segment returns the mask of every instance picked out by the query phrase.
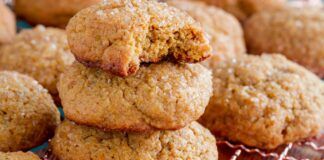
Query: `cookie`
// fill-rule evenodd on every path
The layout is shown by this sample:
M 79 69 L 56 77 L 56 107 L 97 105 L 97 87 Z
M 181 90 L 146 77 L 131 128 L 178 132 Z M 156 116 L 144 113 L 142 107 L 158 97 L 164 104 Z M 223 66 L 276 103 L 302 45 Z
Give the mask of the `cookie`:
M 15 17 L 14 15 L 9 8 L 5 5 L 3 1 L 0 1 L 0 45 L 7 43 L 10 43 L 13 39 L 16 33 L 16 26 Z
M 0 150 L 5 152 L 10 151 L 26 150 L 41 144 L 49 138 L 53 134 L 56 127 L 60 121 L 59 113 L 50 95 L 37 81 L 27 76 L 15 72 L 1 71 L 0 74 L 0 140 Z
M 211 72 L 199 64 L 175 64 L 167 62 L 163 62 L 158 64 L 151 64 L 141 67 L 136 75 L 130 76 L 124 78 L 107 73 L 99 69 L 92 68 L 88 68 L 77 62 L 76 62 L 63 73 L 58 84 L 58 88 L 64 111 L 67 118 L 80 124 L 94 126 L 106 130 L 143 131 L 157 129 L 178 129 L 183 127 L 193 121 L 198 119 L 202 115 L 211 95 L 212 91 Z
M 217 153 L 216 140 L 209 131 L 196 122 L 194 122 L 182 129 L 174 131 L 156 131 L 145 133 L 115 132 L 105 132 L 89 127 L 78 125 L 70 121 L 64 121 L 57 129 L 54 137 L 51 142 L 52 153 L 61 160 L 78 160 L 101 159 L 117 159 L 121 160 L 140 159 L 148 160 L 189 159 L 217 160 Z
M 215 58 L 234 58 L 238 56 L 246 53 L 245 43 L 242 30 L 241 25 L 236 18 L 222 10 L 216 7 L 207 5 L 203 2 L 187 0 L 168 0 L 167 2 L 170 6 L 174 6 L 180 9 L 185 11 L 196 20 L 201 23 L 202 26 L 208 35 L 208 36 L 212 49 L 213 56 L 217 57 L 210 58 L 206 61 L 204 61 L 205 64 L 210 65 L 209 63 L 215 63 Z
M 7 152 L 9 153 L 0 152 L 0 160 L 40 160 L 40 158 L 36 155 L 31 152 L 25 152 L 27 153 L 21 152 Z
M 138 70 L 141 63 L 158 62 L 166 58 L 181 62 L 199 62 L 210 56 L 210 47 L 202 29 L 188 14 L 173 7 L 169 7 L 165 3 L 161 3 L 154 0 L 125 0 L 115 1 L 111 0 L 102 2 L 80 11 L 70 21 L 67 27 L 68 40 L 72 52 L 78 61 L 89 67 L 96 67 L 119 76 L 127 76 L 133 74 Z
M 224 9 L 225 10 L 230 13 L 237 17 L 241 22 L 243 22 L 248 18 L 254 14 L 263 11 L 270 11 L 279 10 L 285 8 L 286 2 L 286 0 L 201 0 L 211 4 L 212 4 Z
M 281 53 L 291 60 L 296 62 L 317 74 L 319 77 L 324 78 L 324 52 L 323 48 L 324 44 L 324 12 L 317 9 L 289 9 L 275 12 L 264 12 L 257 14 L 247 21 L 244 28 L 248 51 L 255 54 L 261 54 L 262 52 L 275 53 L 273 52 Z
M 68 22 L 70 18 L 74 16 L 76 13 L 82 9 L 102 1 L 100 0 L 46 0 L 15 0 L 14 7 L 15 13 L 20 17 L 24 19 L 33 24 L 41 24 L 49 26 L 54 26 L 64 28 Z
M 63 30 L 51 28 L 46 28 L 42 26 L 37 26 L 35 29 L 24 30 L 20 32 L 11 44 L 5 45 L 0 48 L 0 70 L 12 70 L 20 72 L 28 75 L 34 78 L 42 84 L 54 96 L 58 94 L 57 92 L 56 85 L 59 76 L 64 70 L 67 66 L 73 63 L 74 58 L 69 49 L 65 32 Z
M 213 95 L 200 122 L 218 136 L 222 136 L 234 141 L 238 141 L 250 146 L 266 149 L 273 149 L 280 145 L 317 135 L 320 131 L 321 125 L 324 125 L 324 83 L 315 75 L 304 68 L 288 60 L 282 55 L 272 55 L 252 56 L 254 55 L 245 56 L 232 60 L 221 61 L 213 70 Z

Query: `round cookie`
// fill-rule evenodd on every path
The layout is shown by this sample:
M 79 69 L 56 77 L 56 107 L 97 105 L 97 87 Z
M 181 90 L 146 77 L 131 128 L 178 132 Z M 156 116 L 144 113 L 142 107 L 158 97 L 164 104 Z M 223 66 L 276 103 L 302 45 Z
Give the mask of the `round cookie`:
M 134 159 L 157 160 L 180 159 L 190 159 L 217 160 L 218 155 L 217 154 L 216 140 L 209 131 L 196 122 L 194 122 L 182 129 L 174 131 L 156 131 L 144 133 L 116 132 L 105 132 L 92 128 L 75 124 L 75 123 L 68 121 L 64 121 L 58 128 L 54 137 L 51 142 L 52 153 L 61 160 L 78 160 L 101 159 L 112 159 L 127 160 Z
M 323 48 L 324 44 L 324 12 L 317 9 L 289 9 L 275 12 L 264 12 L 257 14 L 247 21 L 244 28 L 247 46 L 250 53 L 259 54 L 264 52 L 271 53 L 275 53 L 275 52 L 284 54 L 287 58 L 300 64 L 312 71 L 324 79 L 324 52 Z
M 207 2 L 207 3 L 215 5 L 223 9 L 237 17 L 241 22 L 243 22 L 252 15 L 259 12 L 264 11 L 272 11 L 280 9 L 285 8 L 285 6 L 286 0 L 200 0 Z
M 13 40 L 16 33 L 16 23 L 14 14 L 11 11 L 4 3 L 3 1 L 0 1 L 0 45 L 8 43 L 12 41 Z
M 63 73 L 58 84 L 58 88 L 64 111 L 67 118 L 80 124 L 98 127 L 105 130 L 140 131 L 159 129 L 179 129 L 196 120 L 202 115 L 211 95 L 212 91 L 211 72 L 199 64 L 176 64 L 165 62 L 158 64 L 150 64 L 140 68 L 136 75 L 130 76 L 124 78 L 110 74 L 98 69 L 92 68 L 88 68 L 77 62 L 76 62 Z
M 15 72 L 1 71 L 0 74 L 0 140 L 0 150 L 5 152 L 10 151 L 26 150 L 41 144 L 49 138 L 53 134 L 56 127 L 60 121 L 59 113 L 51 97 L 46 90 L 33 79 L 27 76 Z
M 213 70 L 213 95 L 200 122 L 217 135 L 225 137 L 233 141 L 239 141 L 247 145 L 265 149 L 272 149 L 280 145 L 316 135 L 324 123 L 324 83 L 315 75 L 298 65 L 288 60 L 282 55 L 268 55 L 256 56 L 250 55 L 231 60 L 221 61 Z
M 35 29 L 24 30 L 20 32 L 11 44 L 5 45 L 0 48 L 0 70 L 12 70 L 20 72 L 28 75 L 34 78 L 47 89 L 52 95 L 57 96 L 57 91 L 56 84 L 60 75 L 68 65 L 72 64 L 74 60 L 73 56 L 70 52 L 67 41 L 65 32 L 63 30 L 51 28 L 46 28 L 42 26 L 37 26 Z
M 36 155 L 31 152 L 25 152 L 27 153 L 21 152 L 7 152 L 9 153 L 0 152 L 0 159 L 3 160 L 40 160 L 40 158 Z
M 71 19 L 67 27 L 68 40 L 72 52 L 76 57 L 78 61 L 89 67 L 96 67 L 119 76 L 127 76 L 133 74 L 138 70 L 141 63 L 157 62 L 167 58 L 182 62 L 198 62 L 203 60 L 210 56 L 210 48 L 209 43 L 200 25 L 193 20 L 188 14 L 173 7 L 166 6 L 167 4 L 149 0 L 130 0 L 112 1 L 102 2 L 82 10 Z
M 246 53 L 245 43 L 244 41 L 243 32 L 240 24 L 236 18 L 220 9 L 216 7 L 207 5 L 202 2 L 186 0 L 168 0 L 167 3 L 171 6 L 173 6 L 185 11 L 197 21 L 200 22 L 205 31 L 208 35 L 209 41 L 214 53 L 218 53 L 214 55 L 228 58 L 232 58 L 242 54 Z
M 15 12 L 18 16 L 23 18 L 33 24 L 41 24 L 49 26 L 53 26 L 60 27 L 64 28 L 68 22 L 70 18 L 74 16 L 76 13 L 82 9 L 102 1 L 100 0 L 15 0 L 14 8 Z

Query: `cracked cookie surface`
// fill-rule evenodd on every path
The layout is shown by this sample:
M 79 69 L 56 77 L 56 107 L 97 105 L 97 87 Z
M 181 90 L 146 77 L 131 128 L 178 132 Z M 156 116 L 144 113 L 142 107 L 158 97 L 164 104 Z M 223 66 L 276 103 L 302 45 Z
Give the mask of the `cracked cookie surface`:
M 5 152 L 0 152 L 0 160 L 40 160 L 40 158 L 36 155 L 31 152 L 25 152 L 27 153 L 21 152 L 11 152 L 3 153 Z
M 58 88 L 63 107 L 66 117 L 78 123 L 98 127 L 107 130 L 142 131 L 156 129 L 179 129 L 197 119 L 202 115 L 211 95 L 212 89 L 211 72 L 199 64 L 174 64 L 169 62 L 165 62 L 141 66 L 136 75 L 129 76 L 124 78 L 107 73 L 99 69 L 92 68 L 88 68 L 77 62 L 76 62 L 63 73 L 58 84 Z
M 82 126 L 66 120 L 57 128 L 56 133 L 50 144 L 54 155 L 55 155 L 61 160 L 85 160 L 94 159 L 99 160 L 103 159 L 108 160 L 112 159 L 127 160 L 162 160 L 177 159 L 206 160 L 217 160 L 217 153 L 216 140 L 209 131 L 196 122 L 193 122 L 184 128 L 174 131 L 156 131 L 144 133 L 118 132 L 104 132 L 90 127 Z
M 49 138 L 53 134 L 56 127 L 60 121 L 59 113 L 48 91 L 41 86 L 37 81 L 27 76 L 15 72 L 1 71 L 0 74 L 0 142 L 0 150 L 5 152 L 10 151 L 27 150 L 41 144 Z
M 284 55 L 289 59 L 298 63 L 304 66 L 308 69 L 312 71 L 320 77 L 324 79 L 324 52 L 323 48 L 324 44 L 324 12 L 319 9 L 288 9 L 290 10 L 285 10 L 273 12 L 263 12 L 255 15 L 246 22 L 244 28 L 247 45 L 249 53 L 260 54 L 264 52 L 271 53 L 280 53 Z
M 58 81 L 59 76 L 64 70 L 67 66 L 73 63 L 74 58 L 69 49 L 65 32 L 62 29 L 48 28 L 40 25 L 35 28 L 21 31 L 17 36 L 11 44 L 3 45 L 0 49 L 0 70 L 9 70 L 16 71 L 21 73 L 26 74 L 34 78 L 42 85 L 55 97 L 58 93 L 57 94 L 56 84 Z
M 48 26 L 52 26 L 64 28 L 67 24 L 71 17 L 72 17 L 80 10 L 97 3 L 101 2 L 101 0 L 40 0 L 15 0 L 14 9 L 16 14 L 20 17 L 24 19 L 33 24 L 42 24 Z
M 234 141 L 239 141 L 247 145 L 267 149 L 272 149 L 280 145 L 313 136 L 319 133 L 324 123 L 324 83 L 315 75 L 304 68 L 288 60 L 280 55 L 262 55 L 261 57 L 250 55 L 251 56 L 241 57 L 236 59 L 223 61 L 213 68 L 213 95 L 200 122 L 214 133 Z
M 141 63 L 156 62 L 169 58 L 181 62 L 199 62 L 210 56 L 211 47 L 200 25 L 193 20 L 188 14 L 173 7 L 166 6 L 167 4 L 149 0 L 120 0 L 116 1 L 106 1 L 92 6 L 81 11 L 72 18 L 67 27 L 68 38 L 72 53 L 75 55 L 78 61 L 89 67 L 96 67 L 119 76 L 127 76 L 133 74 L 138 70 Z
M 0 45 L 5 44 L 11 42 L 16 34 L 16 23 L 14 14 L 11 11 L 4 3 L 3 1 L 0 1 Z

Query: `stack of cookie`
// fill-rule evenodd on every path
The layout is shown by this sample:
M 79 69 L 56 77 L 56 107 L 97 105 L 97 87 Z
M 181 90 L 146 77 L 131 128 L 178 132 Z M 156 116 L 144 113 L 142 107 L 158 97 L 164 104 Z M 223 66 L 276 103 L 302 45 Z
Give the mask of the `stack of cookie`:
M 188 64 L 190 63 L 199 62 L 210 56 L 210 47 L 202 29 L 193 19 L 184 12 L 156 1 L 142 0 L 125 0 L 115 1 L 105 1 L 80 11 L 70 21 L 67 27 L 69 45 L 77 60 L 61 75 L 58 88 L 64 111 L 67 119 L 59 126 L 51 143 L 53 154 L 61 160 L 108 159 L 217 159 L 217 151 L 215 139 L 210 132 L 195 121 L 202 115 L 212 93 L 211 72 L 199 64 Z

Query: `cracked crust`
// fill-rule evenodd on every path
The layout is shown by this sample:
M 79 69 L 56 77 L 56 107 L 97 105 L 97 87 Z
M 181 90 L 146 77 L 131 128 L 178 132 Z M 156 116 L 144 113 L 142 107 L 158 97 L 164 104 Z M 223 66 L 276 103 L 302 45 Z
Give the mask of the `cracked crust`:
M 54 26 L 64 28 L 67 24 L 70 19 L 80 10 L 97 3 L 101 2 L 101 0 L 15 0 L 14 7 L 15 13 L 20 17 L 24 19 L 33 24 L 42 24 L 48 26 Z
M 11 11 L 4 3 L 3 1 L 0 1 L 0 45 L 4 44 L 9 43 L 13 40 L 15 35 L 16 35 L 16 23 L 14 14 Z
M 286 0 L 201 0 L 199 1 L 204 1 L 210 4 L 216 5 L 217 6 L 232 14 L 236 17 L 242 22 L 246 20 L 251 16 L 256 13 L 266 11 L 272 11 L 281 9 L 285 8 Z
M 63 30 L 52 28 L 46 28 L 40 25 L 33 29 L 24 30 L 18 34 L 14 41 L 10 44 L 5 45 L 0 48 L 0 70 L 11 70 L 26 74 L 34 78 L 47 89 L 54 96 L 58 94 L 56 84 L 58 82 L 59 76 L 65 69 L 67 65 L 73 64 L 74 58 L 69 49 L 65 32 Z
M 142 131 L 157 129 L 179 129 L 197 119 L 202 115 L 211 95 L 212 89 L 211 72 L 199 64 L 175 64 L 168 62 L 164 62 L 157 64 L 142 65 L 136 75 L 130 76 L 123 78 L 106 73 L 101 70 L 93 68 L 88 68 L 77 62 L 75 62 L 72 66 L 63 73 L 58 84 L 58 88 L 64 111 L 67 118 L 81 124 L 98 127 L 105 130 Z
M 46 90 L 33 79 L 27 76 L 15 72 L 1 71 L 0 74 L 0 140 L 0 150 L 5 152 L 10 151 L 27 150 L 41 144 L 49 138 L 53 134 L 56 127 L 60 121 L 59 113 L 51 97 Z
M 96 67 L 119 76 L 127 76 L 135 73 L 139 68 L 140 63 L 158 62 L 166 58 L 171 58 L 177 61 L 194 63 L 201 61 L 210 56 L 211 49 L 200 25 L 193 20 L 189 15 L 173 7 L 169 7 L 164 3 L 148 0 L 119 0 L 117 1 L 105 1 L 92 6 L 81 11 L 72 18 L 68 24 L 67 29 L 69 44 L 73 53 L 77 58 L 78 61 L 90 67 Z
M 289 59 L 294 61 L 304 66 L 308 69 L 312 71 L 320 77 L 324 79 L 324 52 L 323 48 L 324 44 L 324 12 L 319 9 L 291 9 L 274 12 L 263 12 L 254 16 L 245 23 L 245 32 L 246 40 L 249 52 L 256 54 L 261 54 L 262 52 L 275 53 L 281 53 Z
M 318 77 L 300 66 L 287 60 L 282 55 L 271 55 L 253 56 L 253 55 L 241 57 L 237 59 L 220 62 L 213 70 L 213 89 L 214 87 L 213 95 L 200 122 L 214 133 L 234 141 L 239 141 L 247 145 L 267 149 L 271 149 L 275 148 L 279 145 L 295 141 L 308 137 L 314 136 L 320 132 L 320 129 L 324 123 L 324 85 Z
M 27 153 L 21 152 L 7 152 L 9 153 L 0 152 L 0 160 L 42 160 L 39 157 L 31 152 L 25 152 Z
M 105 159 L 134 160 L 167 160 L 171 159 L 210 160 L 218 160 L 217 152 L 216 141 L 209 131 L 196 122 L 194 122 L 182 129 L 174 131 L 155 131 L 147 133 L 115 132 L 105 132 L 89 127 L 77 125 L 70 121 L 64 121 L 57 129 L 55 135 L 50 144 L 54 155 L 55 155 L 61 160 L 87 160 L 92 159 L 101 160 Z

